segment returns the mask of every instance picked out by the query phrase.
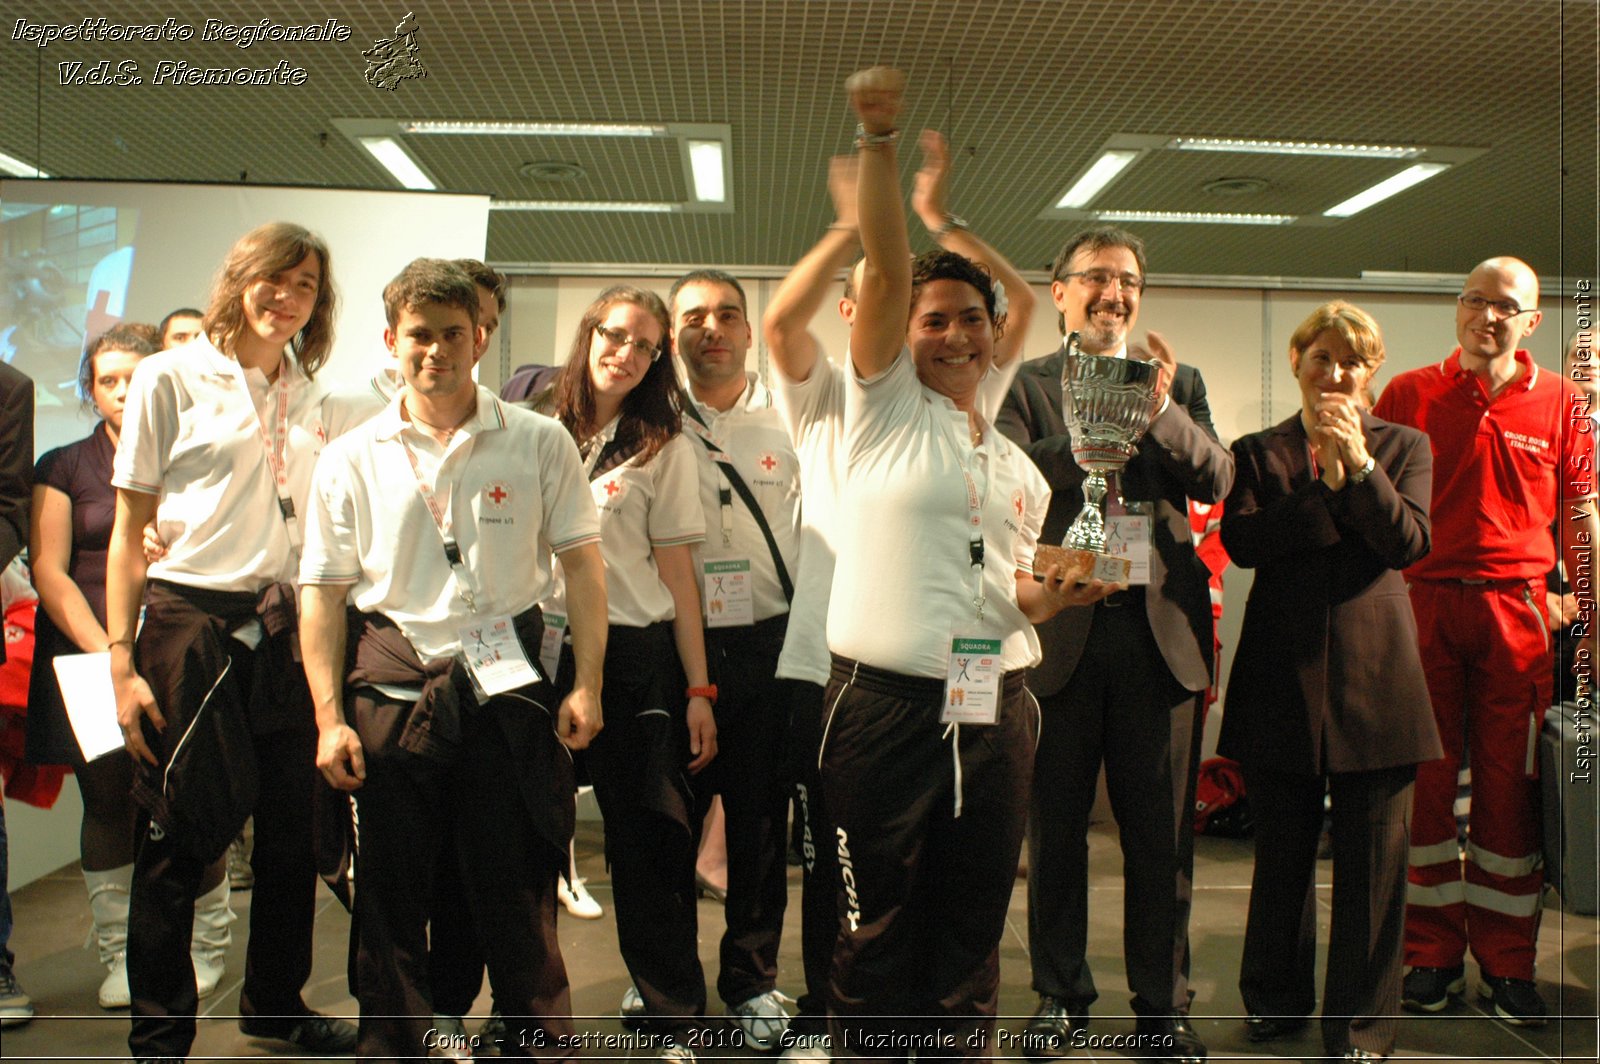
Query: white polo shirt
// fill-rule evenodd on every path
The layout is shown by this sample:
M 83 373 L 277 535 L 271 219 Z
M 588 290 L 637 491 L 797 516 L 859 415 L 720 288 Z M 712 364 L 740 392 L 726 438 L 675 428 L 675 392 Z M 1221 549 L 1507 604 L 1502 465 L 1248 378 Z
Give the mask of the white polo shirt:
M 328 394 L 323 403 L 322 420 L 327 440 L 335 439 L 368 420 L 386 407 L 395 397 L 403 385 L 396 370 L 392 367 L 380 370 L 364 387 L 334 391 Z
M 1027 456 L 989 424 L 978 447 L 971 445 L 967 416 L 949 400 L 918 381 L 909 351 L 904 349 L 884 375 L 864 382 L 851 371 L 846 378 L 845 480 L 839 501 L 838 554 L 827 624 L 828 645 L 834 652 L 873 666 L 911 676 L 944 678 L 952 634 L 1002 639 L 1002 666 L 1008 670 L 1037 665 L 1041 649 L 1033 627 L 1015 602 L 1015 573 L 1031 571 L 1033 555 L 1050 496 L 1049 486 Z M 970 553 L 968 485 L 964 472 L 971 476 L 978 499 L 983 544 L 982 587 L 986 601 L 980 622 L 973 601 L 976 585 Z
M 844 473 L 845 376 L 841 367 L 824 356 L 819 342 L 812 338 L 818 356 L 810 376 L 803 382 L 791 381 L 774 365 L 772 375 L 773 403 L 789 432 L 801 464 L 802 499 L 800 559 L 794 601 L 776 676 L 826 685 L 831 666 L 826 634 L 829 599 L 835 567 L 835 532 L 839 492 Z M 988 372 L 980 383 L 977 404 L 981 416 L 992 422 L 1016 373 L 1021 359 L 1014 359 L 1004 370 Z
M 298 561 L 279 504 L 277 480 L 270 461 L 267 440 L 278 435 L 279 401 L 285 404 L 286 431 L 281 438 L 289 495 L 303 535 L 307 520 L 307 495 L 323 439 L 320 417 L 325 390 L 304 375 L 290 354 L 284 356 L 278 382 L 269 383 L 260 369 L 244 369 L 202 335 L 186 344 L 142 359 L 132 376 L 112 478 L 115 487 L 158 496 L 156 530 L 169 549 L 165 557 L 149 566 L 148 577 L 211 590 L 257 591 L 271 583 L 294 580 Z
M 588 483 L 599 516 L 602 554 L 605 562 L 609 624 L 638 627 L 675 619 L 675 603 L 668 589 L 661 581 L 653 553 L 653 548 L 693 544 L 704 540 L 704 517 L 699 503 L 698 474 L 690 440 L 678 434 L 646 466 L 638 466 L 636 456 Z M 564 573 L 558 559 L 555 569 L 555 588 L 545 608 L 566 616 Z M 595 439 L 591 459 L 597 458 L 615 435 L 619 422 L 615 418 Z
M 803 680 L 824 686 L 828 681 L 830 662 L 826 634 L 829 595 L 834 574 L 837 497 L 844 469 L 844 376 L 840 367 L 822 355 L 819 345 L 816 363 L 806 381 L 791 381 L 774 366 L 772 373 L 773 404 L 789 433 L 800 463 L 802 500 L 799 564 L 785 640 L 776 673 L 779 678 Z
M 383 613 L 397 624 L 424 660 L 456 653 L 460 630 L 474 615 L 463 600 L 445 554 L 441 532 L 419 488 L 418 477 L 430 485 L 467 568 L 478 617 L 519 614 L 550 595 L 552 553 L 600 541 L 600 529 L 575 446 L 566 429 L 553 419 L 501 403 L 490 391 L 479 386 L 477 412 L 444 446 L 402 418 L 400 397 L 373 418 L 329 445 L 314 475 L 306 546 L 300 572 L 303 584 L 352 584 L 351 599 L 359 610 Z M 418 462 L 414 472 L 406 447 Z
M 800 466 L 788 434 L 773 405 L 770 395 L 754 374 L 748 372 L 746 389 L 725 413 L 695 401 L 693 405 L 708 427 L 712 439 L 731 460 L 764 513 L 792 580 L 799 560 Z M 725 515 L 718 493 L 728 485 L 686 412 L 683 431 L 697 457 L 706 539 L 694 552 L 697 574 L 707 560 L 746 558 L 751 562 L 754 620 L 761 621 L 789 611 L 771 554 L 757 521 L 735 491 Z M 732 534 L 724 538 L 725 516 Z

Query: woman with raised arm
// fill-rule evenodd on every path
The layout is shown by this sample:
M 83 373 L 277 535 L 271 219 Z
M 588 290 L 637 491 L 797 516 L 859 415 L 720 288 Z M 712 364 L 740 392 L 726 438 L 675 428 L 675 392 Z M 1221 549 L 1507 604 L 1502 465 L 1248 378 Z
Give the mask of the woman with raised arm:
M 845 413 L 845 470 L 839 503 L 838 554 L 827 626 L 832 665 L 820 762 L 840 874 L 840 923 L 831 974 L 834 1048 L 875 1057 L 990 1054 L 999 980 L 998 947 L 1018 863 L 1038 724 L 1037 709 L 1023 687 L 1024 670 L 1040 658 L 1032 624 L 1095 592 L 1075 584 L 1083 572 L 1051 568 L 1041 582 L 1033 577 L 1033 552 L 1050 491 L 1032 463 L 979 414 L 977 397 L 1002 327 L 990 274 L 962 256 L 941 249 L 911 260 L 895 152 L 904 79 L 897 71 L 874 67 L 846 83 L 859 124 L 858 215 L 865 258 L 852 322 Z
M 194 1039 L 196 999 L 188 943 L 193 908 L 206 866 L 222 856 L 248 816 L 255 815 L 254 888 L 240 1027 L 246 1035 L 288 1042 L 313 1055 L 348 1053 L 355 1045 L 355 1027 L 310 1011 L 300 994 L 310 972 L 317 875 L 312 845 L 312 801 L 317 733 L 299 653 L 293 592 L 307 491 L 322 439 L 322 386 L 312 379 L 331 351 L 336 301 L 325 242 L 296 224 L 278 222 L 257 227 L 233 244 L 214 283 L 201 338 L 145 359 L 134 372 L 111 479 L 118 493 L 108 559 L 106 624 L 118 720 L 135 765 L 134 794 L 149 822 L 133 867 L 127 960 L 134 1015 L 129 1045 L 136 1059 L 185 1057 Z M 141 535 L 151 519 L 168 553 L 147 565 Z
M 1442 756 L 1419 653 L 1416 626 L 1402 570 L 1429 552 L 1432 457 L 1428 438 L 1418 430 L 1376 419 L 1367 410 L 1370 384 L 1386 355 L 1377 323 L 1358 307 L 1337 301 L 1318 307 L 1291 335 L 1288 361 L 1301 392 L 1301 408 L 1285 422 L 1234 441 L 1237 475 L 1222 518 L 1221 538 L 1234 564 L 1256 570 L 1230 679 L 1218 751 L 1242 763 L 1256 823 L 1256 857 L 1240 977 L 1249 1040 L 1268 1043 L 1302 1029 L 1315 1002 L 1316 856 L 1326 792 L 1332 799 L 1333 899 L 1322 1022 L 1323 1047 L 1332 1058 L 1381 1061 L 1393 1050 L 1399 1012 L 1411 796 L 1417 763 Z
M 704 1013 L 707 995 L 696 940 L 695 856 L 688 777 L 708 765 L 717 753 L 700 599 L 690 548 L 705 538 L 695 455 L 681 429 L 678 387 L 666 342 L 670 316 L 658 295 L 626 285 L 602 291 L 580 320 L 568 360 L 539 408 L 563 422 L 578 443 L 600 519 L 610 625 L 605 658 L 606 726 L 586 753 L 604 822 L 621 954 L 633 981 L 620 1010 L 626 1023 L 677 1039 L 663 1054 L 694 1059 L 686 1035 Z M 567 613 L 558 563 L 556 596 L 544 606 L 547 620 Z M 571 651 L 563 647 L 557 675 L 558 687 L 570 681 Z

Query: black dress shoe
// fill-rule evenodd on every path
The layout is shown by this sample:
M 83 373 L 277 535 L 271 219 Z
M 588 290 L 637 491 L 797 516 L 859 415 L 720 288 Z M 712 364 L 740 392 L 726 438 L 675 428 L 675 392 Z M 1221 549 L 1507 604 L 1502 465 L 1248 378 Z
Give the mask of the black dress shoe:
M 1269 1042 L 1283 1038 L 1300 1031 L 1308 1025 L 1307 1017 L 1251 1015 L 1246 1020 L 1246 1037 L 1253 1043 Z
M 1022 1048 L 1027 1059 L 1039 1064 L 1065 1057 L 1074 1047 L 1073 1032 L 1085 1029 L 1088 1021 L 1087 1009 L 1080 1009 L 1076 1018 L 1070 1014 L 1066 1005 L 1062 1000 L 1050 995 L 1041 995 L 1035 1012 L 1023 1029 Z
M 347 1055 L 356 1051 L 358 1032 L 356 1026 L 340 1018 L 311 1013 L 302 1017 L 290 1019 L 257 1017 L 241 1017 L 238 1024 L 241 1032 L 253 1038 L 275 1040 L 289 1043 L 315 1056 Z
M 1140 1016 L 1136 1023 L 1136 1035 L 1140 1052 L 1144 1059 L 1162 1064 L 1202 1064 L 1207 1059 L 1208 1051 L 1191 1027 L 1187 1016 L 1180 1012 L 1164 1015 Z

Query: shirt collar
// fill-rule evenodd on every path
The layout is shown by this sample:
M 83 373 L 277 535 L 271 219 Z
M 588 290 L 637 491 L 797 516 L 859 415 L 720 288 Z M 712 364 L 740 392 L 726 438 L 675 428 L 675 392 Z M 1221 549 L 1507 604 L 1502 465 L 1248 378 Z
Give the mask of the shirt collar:
M 500 400 L 486 388 L 477 385 L 477 407 L 474 415 L 459 427 L 458 431 L 465 430 L 469 436 L 505 428 L 505 415 Z M 372 418 L 377 440 L 385 441 L 397 438 L 402 430 L 411 425 L 402 412 L 406 389 L 402 386 L 387 406 Z
M 1535 386 L 1540 371 L 1530 352 L 1525 349 L 1517 349 L 1514 353 L 1514 358 L 1526 371 L 1505 390 L 1509 392 L 1528 392 Z M 1476 375 L 1462 366 L 1461 359 L 1461 349 L 1458 345 L 1441 365 L 1441 370 L 1447 378 L 1458 381 L 1476 381 Z
M 740 395 L 726 411 L 718 411 L 695 397 L 691 389 L 686 384 L 686 391 L 695 407 L 708 422 L 718 417 L 734 413 L 766 408 L 772 405 L 771 394 L 755 373 L 747 370 L 745 374 L 746 384 Z

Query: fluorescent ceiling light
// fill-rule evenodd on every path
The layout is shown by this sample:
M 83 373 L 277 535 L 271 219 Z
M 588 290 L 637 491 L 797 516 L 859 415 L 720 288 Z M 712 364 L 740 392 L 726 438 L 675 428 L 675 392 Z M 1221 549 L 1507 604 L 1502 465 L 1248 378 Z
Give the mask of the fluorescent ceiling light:
M 398 141 L 391 137 L 360 137 L 359 142 L 388 172 L 406 188 L 418 190 L 434 190 L 436 186 Z
M 682 210 L 681 204 L 663 202 L 625 201 L 568 201 L 546 200 L 507 200 L 490 202 L 490 210 L 516 211 L 654 213 L 673 213 Z
M 1259 225 L 1275 226 L 1293 224 L 1298 216 L 1290 215 L 1235 213 L 1138 210 L 1101 210 L 1093 212 L 1096 218 L 1107 221 Z
M 1380 145 L 1206 137 L 1177 137 L 1168 142 L 1166 147 L 1177 150 L 1344 157 L 1409 159 L 1423 156 L 1427 149 L 1421 147 Z
M 687 144 L 696 200 L 704 202 L 723 202 L 726 198 L 724 175 L 724 154 L 722 141 L 716 140 L 689 140 Z
M 1060 209 L 1082 208 L 1086 205 L 1124 169 L 1138 157 L 1139 152 L 1135 150 L 1108 150 L 1101 155 L 1055 205 Z
M 20 177 L 35 178 L 50 178 L 50 174 L 23 160 L 0 151 L 0 171 Z
M 1413 165 L 1323 212 L 1324 216 L 1344 218 L 1354 215 L 1427 179 L 1449 169 L 1449 163 L 1420 163 Z
M 524 136 L 581 136 L 656 137 L 665 136 L 667 132 L 665 125 L 561 122 L 459 121 L 414 121 L 400 124 L 404 132 L 418 134 L 450 134 Z

